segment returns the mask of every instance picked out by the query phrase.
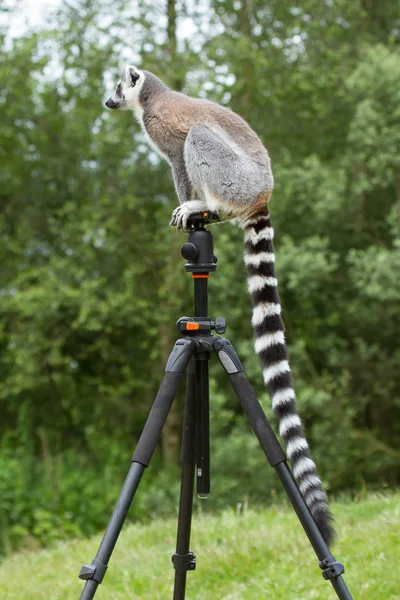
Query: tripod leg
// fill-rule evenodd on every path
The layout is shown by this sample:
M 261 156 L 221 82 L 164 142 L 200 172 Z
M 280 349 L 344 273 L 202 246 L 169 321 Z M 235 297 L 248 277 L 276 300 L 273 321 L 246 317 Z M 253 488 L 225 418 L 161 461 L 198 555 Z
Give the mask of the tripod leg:
M 112 553 L 145 468 L 149 465 L 153 453 L 159 440 L 162 430 L 178 388 L 182 376 L 195 350 L 195 343 L 188 339 L 182 339 L 177 341 L 167 363 L 166 372 L 133 456 L 131 466 L 101 543 L 95 558 L 90 565 L 83 565 L 79 577 L 87 581 L 79 600 L 91 600 L 95 595 L 98 585 L 102 582 Z
M 245 374 L 237 354 L 228 340 L 218 337 L 214 342 L 213 346 L 248 419 L 270 464 L 276 471 L 295 511 L 320 561 L 319 565 L 323 572 L 324 578 L 330 580 L 340 600 L 352 600 L 352 597 L 341 575 L 344 571 L 344 567 L 331 556 L 329 549 L 318 528 L 300 492 L 286 461 L 285 455 Z
M 195 464 L 196 460 L 195 449 L 196 422 L 195 401 L 196 369 L 196 360 L 192 359 L 188 366 L 186 397 L 183 427 L 181 456 L 182 472 L 178 524 L 176 552 L 172 558 L 175 570 L 175 576 L 173 600 L 184 600 L 185 595 L 187 571 L 196 569 L 195 556 L 189 549 L 190 542 L 193 499 Z
M 138 463 L 132 463 L 126 479 L 108 525 L 101 543 L 95 558 L 90 565 L 84 565 L 81 570 L 79 578 L 87 580 L 79 600 L 89 600 L 93 598 L 98 586 L 102 581 L 105 575 L 110 557 L 118 538 L 128 511 L 143 474 L 145 467 Z

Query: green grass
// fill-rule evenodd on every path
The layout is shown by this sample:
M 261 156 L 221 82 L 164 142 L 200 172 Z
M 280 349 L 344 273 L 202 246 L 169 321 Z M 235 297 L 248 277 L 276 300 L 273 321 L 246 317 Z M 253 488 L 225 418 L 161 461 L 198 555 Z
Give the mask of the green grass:
M 251 511 L 238 517 L 228 511 L 219 516 L 194 515 L 191 549 L 197 554 L 197 570 L 188 574 L 186 600 L 286 600 L 333 599 L 337 597 L 329 583 L 323 580 L 318 566 L 318 562 L 294 514 L 286 507 L 275 507 L 267 510 Z M 400 600 L 400 494 L 388 496 L 370 496 L 356 503 L 350 501 L 333 505 L 340 538 L 332 553 L 346 566 L 345 580 L 354 599 L 383 600 Z M 172 597 L 174 571 L 170 562 L 175 548 L 176 520 L 154 521 L 149 525 L 132 525 L 123 530 L 112 557 L 107 575 L 95 596 L 96 600 L 165 600 Z M 19 552 L 6 559 L 0 566 L 0 600 L 78 600 L 83 583 L 76 577 L 83 563 L 90 563 L 96 552 L 101 537 L 88 540 L 81 539 L 58 544 L 49 549 Z

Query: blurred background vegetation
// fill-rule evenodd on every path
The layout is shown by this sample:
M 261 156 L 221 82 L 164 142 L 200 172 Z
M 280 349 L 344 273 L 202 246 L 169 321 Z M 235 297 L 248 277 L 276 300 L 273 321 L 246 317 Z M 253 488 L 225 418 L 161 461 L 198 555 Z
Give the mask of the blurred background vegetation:
M 400 485 L 400 52 L 400 9 L 398 0 L 300 0 L 293 2 L 250 0 L 159 1 L 129 0 L 70 0 L 60 3 L 42 24 L 14 36 L 9 26 L 25 3 L 17 0 L 0 6 L 0 242 L 0 553 L 80 534 L 87 535 L 104 528 L 127 471 L 130 459 L 163 374 L 164 364 L 176 338 L 175 319 L 192 311 L 192 286 L 179 253 L 186 237 L 168 227 L 170 215 L 177 203 L 168 166 L 149 149 L 131 113 L 110 113 L 103 107 L 127 61 L 152 71 L 173 88 L 223 103 L 247 119 L 266 144 L 273 162 L 276 185 L 270 207 L 276 234 L 277 269 L 299 406 L 316 461 L 332 496 Z M 212 435 L 212 494 L 203 511 L 235 506 L 247 496 L 250 505 L 267 503 L 281 492 L 219 368 L 211 367 Z M 272 415 L 252 345 L 251 312 L 242 262 L 242 233 L 230 224 L 213 228 L 219 270 L 210 278 L 210 315 L 227 317 L 227 336 L 235 345 L 267 413 Z M 182 392 L 172 411 L 158 451 L 143 480 L 129 518 L 143 520 L 176 512 Z

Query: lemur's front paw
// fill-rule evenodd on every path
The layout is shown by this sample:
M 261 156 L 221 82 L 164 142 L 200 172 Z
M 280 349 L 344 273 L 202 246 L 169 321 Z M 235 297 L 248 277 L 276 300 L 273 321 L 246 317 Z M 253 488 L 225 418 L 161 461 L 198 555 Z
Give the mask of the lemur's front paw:
M 187 226 L 187 221 L 189 217 L 189 209 L 184 206 L 186 205 L 181 205 L 173 211 L 170 223 L 171 226 L 175 226 L 177 229 L 181 229 L 185 231 Z
M 207 207 L 205 203 L 200 201 L 189 201 L 191 202 L 186 202 L 179 206 L 173 211 L 172 216 L 170 223 L 171 226 L 175 226 L 176 228 L 186 232 L 189 231 L 188 226 L 188 221 L 191 215 L 203 210 L 207 210 Z

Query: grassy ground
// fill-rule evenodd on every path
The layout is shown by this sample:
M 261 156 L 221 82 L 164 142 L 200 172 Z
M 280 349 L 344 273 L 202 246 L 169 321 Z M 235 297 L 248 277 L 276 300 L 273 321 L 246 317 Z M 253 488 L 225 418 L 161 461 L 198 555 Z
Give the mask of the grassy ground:
M 217 516 L 194 515 L 191 549 L 197 554 L 197 570 L 188 574 L 186 600 L 284 600 L 333 599 L 337 597 L 329 583 L 323 580 L 318 566 L 318 562 L 294 514 L 286 508 L 275 507 L 261 512 L 249 511 L 244 515 L 236 516 L 230 512 Z M 340 538 L 332 553 L 346 566 L 345 580 L 354 599 L 383 600 L 400 600 L 400 582 L 398 569 L 400 558 L 400 495 L 386 496 L 371 496 L 357 503 L 347 502 L 333 505 Z M 164 600 L 172 598 L 173 570 L 170 559 L 175 547 L 176 520 L 152 522 L 146 526 L 128 526 L 122 533 L 112 557 L 106 578 L 96 593 L 96 600 Z M 47 550 L 20 552 L 6 559 L 0 566 L 0 600 L 78 600 L 83 585 L 77 577 L 81 564 L 91 562 L 100 541 L 100 536 L 89 540 L 80 539 L 58 544 Z

